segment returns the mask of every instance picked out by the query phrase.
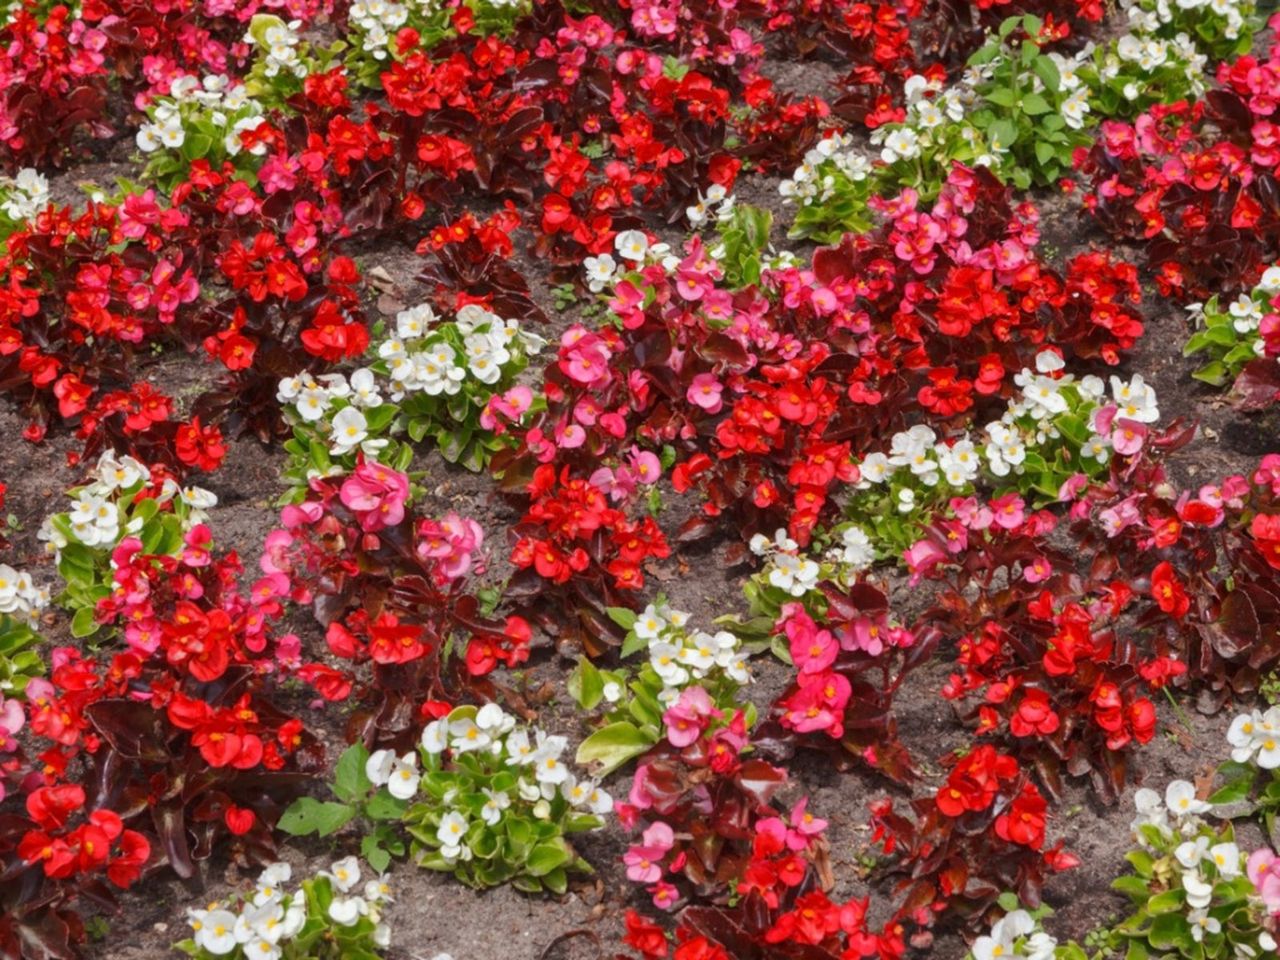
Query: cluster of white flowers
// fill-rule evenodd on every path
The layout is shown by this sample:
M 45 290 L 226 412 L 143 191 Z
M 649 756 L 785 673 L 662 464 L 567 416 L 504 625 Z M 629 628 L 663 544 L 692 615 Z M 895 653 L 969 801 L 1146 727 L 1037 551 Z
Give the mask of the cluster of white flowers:
M 176 149 L 182 146 L 186 138 L 185 122 L 188 115 L 199 113 L 224 132 L 224 147 L 228 155 L 237 156 L 243 149 L 241 136 L 266 122 L 261 104 L 249 97 L 245 86 L 237 81 L 234 85 L 226 75 L 207 75 L 201 80 L 189 75 L 173 81 L 168 97 L 160 99 L 151 110 L 151 120 L 140 127 L 136 135 L 137 147 L 146 154 L 162 148 Z M 266 144 L 257 144 L 248 152 L 260 156 L 266 153 Z
M 235 903 L 215 903 L 206 909 L 188 909 L 187 916 L 196 946 L 210 954 L 223 957 L 235 953 L 247 960 L 280 960 L 288 941 L 297 936 L 307 922 L 306 898 L 302 891 L 286 892 L 283 888 L 292 878 L 292 870 L 287 863 L 275 863 L 267 867 L 258 878 L 253 892 Z M 383 905 L 391 900 L 389 887 L 380 876 L 363 883 L 358 858 L 346 857 L 318 875 L 328 880 L 334 896 L 328 908 L 329 919 L 342 926 L 351 926 L 366 916 L 375 924 L 373 939 L 377 945 L 385 948 L 390 942 L 390 929 L 380 918 Z
M 617 257 L 607 253 L 585 258 L 583 264 L 589 288 L 592 292 L 599 293 L 612 283 L 619 274 L 638 269 L 651 262 L 661 262 L 668 272 L 675 271 L 681 260 L 673 254 L 666 243 L 650 243 L 645 233 L 639 229 L 620 232 L 614 239 L 614 247 Z
M 1190 838 L 1196 836 L 1203 824 L 1198 815 L 1209 810 L 1211 805 L 1197 798 L 1194 784 L 1184 780 L 1174 780 L 1168 784 L 1163 798 L 1155 789 L 1141 788 L 1135 792 L 1134 801 L 1137 817 L 1131 822 L 1131 829 L 1142 846 L 1148 846 L 1147 841 L 1138 830 L 1143 826 L 1153 826 L 1164 836 L 1171 837 L 1177 834 Z
M 1236 300 L 1227 305 L 1225 313 L 1230 317 L 1232 327 L 1242 338 L 1253 337 L 1252 348 L 1257 356 L 1265 355 L 1265 342 L 1257 335 L 1262 321 L 1268 313 L 1273 312 L 1272 302 L 1280 292 L 1280 266 L 1273 265 L 1265 270 L 1259 282 L 1251 292 L 1239 294 Z M 1189 304 L 1186 308 L 1194 325 L 1199 328 L 1206 326 L 1206 313 L 1212 313 L 1219 317 L 1224 311 L 1215 297 L 1209 304 L 1197 303 Z
M 1006 914 L 992 926 L 990 934 L 978 937 L 972 947 L 972 960 L 1053 960 L 1057 946 L 1057 941 L 1038 927 L 1037 921 L 1025 910 L 1017 909 Z
M 7 564 L 0 564 L 0 615 L 7 615 L 34 628 L 38 625 L 39 615 L 48 606 L 50 599 L 48 588 L 36 587 L 28 572 L 16 570 Z
M 387 439 L 369 437 L 369 421 L 362 410 L 379 407 L 384 402 L 372 370 L 361 368 L 352 372 L 349 378 L 341 373 L 325 374 L 317 378 L 305 371 L 296 376 L 282 379 L 277 387 L 277 401 L 292 407 L 303 421 L 327 428 L 331 444 L 330 451 L 334 456 L 342 456 L 359 449 L 374 458 L 388 444 Z M 336 408 L 336 414 L 327 415 Z
M 1270 707 L 1264 712 L 1256 710 L 1235 717 L 1227 733 L 1227 740 L 1232 748 L 1231 759 L 1238 763 L 1255 763 L 1259 768 L 1270 770 L 1280 768 L 1280 707 Z
M 348 24 L 362 35 L 360 44 L 361 48 L 378 60 L 387 59 L 393 35 L 408 21 L 409 12 L 407 5 L 386 0 L 355 0 L 348 9 Z
M 1176 0 L 1172 4 L 1167 0 L 1121 0 L 1121 8 L 1127 15 L 1134 30 L 1154 34 L 1175 20 L 1175 9 L 1183 11 L 1199 11 L 1204 15 L 1220 17 L 1224 23 L 1224 37 L 1235 40 L 1256 6 L 1249 0 Z M 1176 40 L 1188 40 L 1184 34 L 1179 34 Z
M 1134 19 L 1132 9 L 1130 15 L 1135 30 L 1118 38 L 1108 49 L 1101 62 L 1099 73 L 1102 80 L 1112 80 L 1127 65 L 1135 66 L 1148 75 L 1168 65 L 1176 66 L 1190 83 L 1190 92 L 1197 97 L 1205 90 L 1204 71 L 1209 59 L 1186 33 L 1179 33 L 1171 40 L 1153 36 L 1151 31 L 1145 30 L 1146 19 Z M 1136 83 L 1130 82 L 1122 90 L 1126 100 L 1136 100 L 1142 92 Z
M 686 208 L 686 215 L 692 227 L 697 229 L 712 221 L 726 222 L 733 214 L 735 199 L 722 184 L 712 183 L 704 193 L 699 191 L 697 202 Z
M 735 682 L 744 685 L 752 681 L 747 666 L 747 654 L 742 650 L 739 639 L 727 630 L 714 633 L 685 629 L 691 615 L 663 603 L 659 605 L 650 604 L 637 618 L 632 628 L 636 636 L 648 642 L 649 663 L 665 686 L 657 697 L 665 706 L 674 703 L 684 687 L 704 681 L 713 669 L 718 669 Z M 604 696 L 608 702 L 616 702 L 622 695 L 620 684 L 611 682 L 605 685 Z
M 487 826 L 497 825 L 516 800 L 531 805 L 534 817 L 550 817 L 550 801 L 559 795 L 571 806 L 601 816 L 613 810 L 613 798 L 593 780 L 578 780 L 563 755 L 569 743 L 565 737 L 517 725 L 516 719 L 491 702 L 478 710 L 474 717 L 435 720 L 422 731 L 421 748 L 432 757 L 451 751 L 455 756 L 470 753 L 489 756 L 518 772 L 514 796 L 504 791 L 484 789 L 485 801 L 479 817 Z M 412 796 L 418 786 L 417 757 L 410 753 L 398 758 L 381 750 L 370 757 L 366 772 L 375 784 L 385 783 L 392 795 Z M 463 809 L 452 809 L 443 816 L 436 832 L 441 856 L 450 863 L 472 859 L 472 852 L 465 841 L 472 825 Z
M 520 328 L 518 321 L 503 319 L 480 305 L 467 305 L 458 311 L 453 321 L 463 340 L 461 355 L 438 331 L 439 319 L 430 305 L 422 304 L 397 313 L 395 336 L 379 344 L 377 353 L 386 364 L 391 383 L 389 396 L 397 402 L 409 393 L 424 393 L 430 396 L 453 395 L 459 392 L 468 376 L 489 386 L 501 380 L 503 366 L 512 359 L 511 347 L 518 339 L 527 353 L 536 354 L 545 343 L 541 338 Z
M 139 482 L 151 480 L 151 471 L 143 464 L 129 456 L 117 458 L 114 451 L 102 452 L 94 468 L 92 481 L 74 492 L 72 508 L 67 515 L 71 537 L 83 546 L 106 548 L 114 546 L 122 537 L 138 532 L 144 523 L 141 517 L 135 517 L 121 527 L 122 512 L 118 496 L 120 492 L 133 489 Z M 207 511 L 217 505 L 217 497 L 212 492 L 196 486 L 181 487 L 171 478 L 166 478 L 159 492 L 152 498 L 161 505 L 177 497 L 186 507 L 184 525 L 189 528 L 208 519 Z M 43 522 L 37 537 L 46 543 L 46 548 L 58 556 L 70 541 L 55 525 L 51 516 Z
M 0 210 L 13 221 L 24 221 L 33 217 L 49 203 L 50 197 L 48 180 L 33 168 L 23 168 L 12 177 L 0 177 L 0 196 L 3 200 L 0 204 Z
M 1212 808 L 1211 804 L 1198 798 L 1193 784 L 1182 779 L 1168 783 L 1163 799 L 1154 789 L 1142 788 L 1135 793 L 1134 800 L 1138 815 L 1131 825 L 1140 845 L 1150 850 L 1150 843 L 1137 828 L 1153 827 L 1171 841 L 1182 838 L 1174 850 L 1174 858 L 1181 869 L 1181 883 L 1188 909 L 1187 919 L 1193 939 L 1200 943 L 1206 934 L 1220 933 L 1220 922 L 1209 914 L 1216 879 L 1235 879 L 1244 873 L 1245 855 L 1234 842 L 1218 840 L 1199 816 Z M 1264 949 L 1274 949 L 1274 943 L 1265 932 L 1259 942 Z M 1212 874 L 1206 874 L 1205 866 L 1212 868 Z
M 266 54 L 263 61 L 265 76 L 272 78 L 282 73 L 288 73 L 299 79 L 306 77 L 309 69 L 300 58 L 298 48 L 301 41 L 300 31 L 303 23 L 299 20 L 294 20 L 287 23 L 281 21 L 268 26 L 262 34 L 262 48 Z M 257 40 L 252 31 L 245 33 L 243 40 L 247 43 L 253 43 Z
M 1072 387 L 1082 402 L 1076 412 L 1088 414 L 1091 433 L 1082 450 L 1083 455 L 1104 464 L 1110 455 L 1111 443 L 1108 433 L 1098 430 L 1100 412 L 1107 404 L 1107 384 L 1092 374 L 1079 379 L 1063 371 L 1063 361 L 1055 352 L 1044 350 L 1036 357 L 1036 369 L 1024 369 L 1013 378 L 1021 390 L 1009 403 L 1000 419 L 986 424 L 977 440 L 971 434 L 950 442 L 940 441 L 932 428 L 920 424 L 892 436 L 888 453 L 873 452 L 860 461 L 858 490 L 885 484 L 899 471 L 906 470 L 925 487 L 936 487 L 941 483 L 958 490 L 975 481 L 983 464 L 997 478 L 1021 472 L 1030 446 L 1041 446 L 1061 436 L 1053 419 L 1073 408 L 1065 388 Z M 1128 382 L 1111 376 L 1110 387 L 1115 417 L 1146 425 L 1157 422 L 1160 415 L 1155 391 L 1138 375 Z M 917 507 L 917 492 L 905 486 L 896 493 L 896 509 L 905 515 Z
M 835 133 L 827 136 L 808 151 L 790 179 L 784 180 L 779 184 L 779 192 L 786 202 L 798 200 L 805 206 L 824 203 L 832 197 L 836 188 L 838 174 L 848 181 L 857 182 L 866 180 L 872 170 L 868 158 L 856 149 L 852 137 L 841 133 Z
M 889 454 L 875 452 L 868 455 L 859 466 L 861 476 L 856 488 L 865 489 L 883 483 L 900 470 L 906 469 L 926 486 L 933 487 L 943 480 L 952 487 L 964 487 L 976 478 L 981 459 L 973 442 L 965 437 L 951 444 L 939 441 L 935 432 L 927 425 L 916 425 L 891 437 Z M 915 505 L 914 493 L 909 487 L 899 491 L 897 507 L 900 512 L 909 514 Z
M 771 585 L 786 592 L 794 597 L 801 597 L 816 587 L 820 573 L 820 567 L 818 563 L 800 554 L 798 543 L 789 537 L 784 529 L 779 529 L 772 540 L 762 534 L 755 534 L 749 542 L 749 547 L 756 556 L 768 558 L 767 579 Z

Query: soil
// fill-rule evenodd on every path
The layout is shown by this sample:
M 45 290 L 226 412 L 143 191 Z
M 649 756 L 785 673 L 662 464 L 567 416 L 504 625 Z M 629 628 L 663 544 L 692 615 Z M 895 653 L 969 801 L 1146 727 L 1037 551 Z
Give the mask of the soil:
M 579 960 L 613 953 L 627 906 L 643 907 L 644 899 L 620 869 L 625 837 L 615 825 L 577 844 L 597 871 L 562 898 L 531 898 L 506 888 L 476 893 L 445 877 L 399 863 L 390 872 L 396 900 L 390 911 L 396 957 L 427 960 L 444 951 L 461 960 L 501 957 L 505 960 Z M 1117 917 L 1125 902 L 1108 889 L 1129 844 L 1133 791 L 1139 783 L 1161 788 L 1173 777 L 1191 778 L 1221 761 L 1231 710 L 1204 717 L 1187 702 L 1161 705 L 1162 734 L 1132 757 L 1136 782 L 1115 807 L 1105 807 L 1077 782 L 1050 827 L 1083 860 L 1081 867 L 1051 879 L 1045 898 L 1059 913 L 1050 926 L 1059 937 L 1078 937 Z M 1189 376 L 1195 364 L 1179 354 L 1188 331 L 1184 314 L 1157 296 L 1148 276 L 1144 285 L 1146 332 L 1133 356 L 1115 371 L 1124 377 L 1139 373 L 1158 389 L 1164 422 L 1183 416 L 1203 425 L 1195 441 L 1174 455 L 1171 469 L 1179 483 L 1192 485 L 1251 468 L 1260 454 L 1280 448 L 1280 413 L 1246 419 Z M 59 507 L 60 492 L 82 478 L 65 464 L 72 442 L 54 437 L 35 447 L 18 439 L 26 419 L 7 397 L 0 401 L 0 435 L 11 438 L 0 450 L 0 479 L 7 483 L 12 565 L 30 567 L 41 582 L 54 582 L 55 574 L 35 535 L 43 516 Z M 811 810 L 828 820 L 836 889 L 840 897 L 866 894 L 869 857 L 866 803 L 895 789 L 867 772 L 838 772 L 825 761 L 801 756 L 790 768 L 794 784 L 786 800 L 809 794 Z M 246 880 L 234 867 L 215 862 L 200 893 L 174 881 L 151 879 L 128 893 L 89 954 L 98 960 L 139 960 L 170 955 L 169 944 L 185 936 L 184 905 L 224 895 Z M 220 496 L 210 522 L 221 544 L 237 550 L 251 570 L 275 517 L 282 453 L 244 438 L 232 443 L 226 463 L 207 483 Z M 939 781 L 939 759 L 968 737 L 938 693 L 947 671 L 939 665 L 915 672 L 897 698 L 902 739 L 927 774 L 922 790 Z M 652 572 L 651 583 L 704 626 L 715 616 L 740 611 L 744 568 L 730 568 L 723 557 L 727 540 L 704 549 L 686 565 L 669 561 Z M 429 454 L 423 457 L 431 478 L 427 510 L 456 509 L 479 518 L 490 539 L 492 578 L 506 575 L 504 532 L 517 517 L 488 481 Z M 1110 246 L 1067 196 L 1036 195 L 1042 213 L 1043 245 L 1057 265 L 1081 249 Z M 422 292 L 413 278 L 421 262 L 410 250 L 417 236 L 388 239 L 359 252 L 362 268 L 383 267 L 395 285 L 391 293 L 370 292 L 371 305 L 390 314 Z M 65 202 L 83 195 L 82 184 L 111 188 L 115 177 L 134 172 L 128 140 L 114 142 L 101 158 L 63 173 L 53 185 L 54 197 Z M 544 333 L 551 341 L 580 314 L 556 309 L 552 282 L 543 264 L 522 255 L 515 261 L 552 323 Z M 765 206 L 775 213 L 774 244 L 781 246 L 792 214 L 778 199 L 776 179 L 747 173 L 736 189 L 740 202 Z M 312 872 L 357 849 L 358 839 L 348 832 L 323 843 L 285 846 L 284 855 L 302 874 Z M 769 72 L 793 92 L 832 95 L 835 70 L 825 65 L 773 63 Z M 559 691 L 571 664 L 544 641 L 522 680 L 528 690 L 550 683 Z M 591 730 L 565 694 L 545 705 L 538 722 L 577 741 Z M 755 664 L 757 680 L 750 699 L 763 706 L 785 685 L 787 671 L 765 654 Z M 179 357 L 151 369 L 155 380 L 191 384 L 208 374 L 201 357 Z M 959 937 L 943 934 L 924 955 L 958 960 L 966 950 Z M 888 578 L 896 609 L 903 609 L 912 596 L 903 577 Z M 315 649 L 323 640 L 314 622 L 302 615 L 297 625 L 304 642 Z M 669 532 L 689 505 L 672 503 L 662 522 Z M 616 795 L 626 795 L 626 774 L 606 784 Z M 55 621 L 48 635 L 58 643 L 66 636 Z M 1115 250 L 1118 255 L 1140 262 L 1136 250 Z

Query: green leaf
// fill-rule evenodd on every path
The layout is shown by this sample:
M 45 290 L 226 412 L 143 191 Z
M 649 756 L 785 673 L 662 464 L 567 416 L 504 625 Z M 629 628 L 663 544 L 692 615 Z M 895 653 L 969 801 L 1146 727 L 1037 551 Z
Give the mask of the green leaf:
M 1053 160 L 1055 153 L 1053 146 L 1047 142 L 1041 141 L 1036 141 L 1034 148 L 1035 155 L 1038 163 L 1042 165 L 1047 165 Z
M 541 877 L 566 864 L 572 859 L 572 855 L 565 845 L 563 841 L 558 840 L 539 844 L 531 851 L 526 863 L 526 869 L 532 876 Z
M 576 667 L 568 679 L 568 691 L 583 710 L 593 710 L 603 698 L 604 681 L 599 670 L 584 656 L 580 656 Z
M 321 837 L 329 836 L 347 824 L 355 816 L 355 809 L 347 804 L 328 802 L 321 802 L 309 797 L 303 797 L 295 801 L 284 813 L 277 824 L 278 828 L 291 835 L 300 836 L 314 833 Z
M 361 851 L 364 858 L 377 873 L 384 873 L 390 864 L 391 858 L 391 853 L 381 846 L 376 836 L 371 834 L 364 837 L 361 844 Z
M 1148 942 L 1155 948 L 1161 950 L 1169 950 L 1183 945 L 1191 940 L 1189 927 L 1185 918 L 1179 913 L 1165 913 L 1155 917 L 1148 935 Z
M 1001 107 L 1011 108 L 1015 105 L 1016 99 L 1016 95 L 1014 91 L 1008 88 L 1000 87 L 990 91 L 984 96 L 988 101 Z
M 1248 799 L 1252 786 L 1253 778 L 1251 774 L 1226 784 L 1208 798 L 1208 802 L 1217 805 L 1233 804 Z
M 637 619 L 637 615 L 634 611 L 624 607 L 607 607 L 606 612 L 612 621 L 623 629 L 628 631 L 632 629 Z
M 1023 112 L 1031 116 L 1040 116 L 1038 115 L 1049 113 L 1052 109 L 1049 103 L 1039 94 L 1032 93 L 1027 95 L 1023 98 L 1022 105 Z
M 591 765 L 598 776 L 603 776 L 617 769 L 630 760 L 647 752 L 656 742 L 656 738 L 650 736 L 629 722 L 620 721 L 605 726 L 588 737 L 580 744 L 576 754 L 576 762 L 581 765 Z
M 365 796 L 372 786 L 366 774 L 365 767 L 370 755 L 362 743 L 357 742 L 345 750 L 339 758 L 335 771 L 335 778 L 332 789 L 335 796 L 346 803 L 352 803 Z
M 93 607 L 81 607 L 73 616 L 70 629 L 73 636 L 77 638 L 85 638 L 93 635 L 98 629 Z
M 1060 89 L 1061 81 L 1059 72 L 1053 60 L 1046 56 L 1041 56 L 1033 63 L 1032 68 L 1035 73 L 1041 80 L 1050 93 L 1057 93 Z

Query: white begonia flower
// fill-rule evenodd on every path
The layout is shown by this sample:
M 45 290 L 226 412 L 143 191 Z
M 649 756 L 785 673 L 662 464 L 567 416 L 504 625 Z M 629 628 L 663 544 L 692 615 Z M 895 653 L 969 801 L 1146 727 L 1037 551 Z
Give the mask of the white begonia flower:
M 586 804 L 588 809 L 595 815 L 604 816 L 612 812 L 614 808 L 614 801 L 612 796 L 592 780 L 588 785 L 588 790 Z
M 451 738 L 451 746 L 457 752 L 472 752 L 484 749 L 492 744 L 492 737 L 471 718 L 463 717 L 449 723 L 449 734 Z
M 386 785 L 390 778 L 396 762 L 396 754 L 390 749 L 380 749 L 373 752 L 368 758 L 365 765 L 366 776 L 374 786 L 381 786 Z
M 1272 295 L 1280 292 L 1280 265 L 1275 265 L 1267 268 L 1262 275 L 1257 288 L 1267 294 Z
M 469 827 L 464 815 L 456 811 L 451 811 L 443 817 L 437 831 L 437 839 L 441 845 L 441 854 L 448 860 L 458 859 Z
M 1219 876 L 1229 879 L 1239 876 L 1241 872 L 1241 853 L 1236 843 L 1224 842 L 1213 845 L 1208 851 L 1208 859 L 1214 864 Z
M 1209 915 L 1205 909 L 1191 911 L 1187 918 L 1192 938 L 1195 942 L 1202 942 L 1206 934 L 1212 935 L 1221 932 L 1221 924 L 1219 920 Z
M 794 597 L 800 597 L 815 587 L 820 571 L 819 565 L 814 561 L 784 553 L 780 553 L 775 556 L 768 576 L 769 584 L 785 591 Z
M 331 452 L 336 456 L 344 455 L 352 451 L 368 438 L 368 421 L 357 407 L 348 406 L 339 411 L 332 420 L 332 445 Z
M 638 638 L 646 640 L 655 640 L 668 626 L 666 619 L 661 616 L 653 604 L 649 604 L 645 609 L 636 619 L 632 627 Z
M 351 394 L 351 403 L 355 406 L 367 409 L 375 408 L 381 406 L 383 399 L 380 393 L 372 370 L 365 368 L 359 368 L 351 374 L 350 380 Z
M 1194 909 L 1206 909 L 1212 901 L 1213 885 L 1204 880 L 1196 870 L 1188 870 L 1182 874 L 1182 883 L 1188 905 Z
M 649 245 L 646 235 L 640 230 L 628 230 L 620 233 L 616 236 L 614 242 L 616 251 L 620 257 L 635 263 L 643 262 L 649 250 Z
M 688 683 L 690 678 L 687 670 L 680 662 L 680 647 L 666 641 L 659 641 L 650 643 L 649 649 L 651 665 L 659 677 L 667 687 L 680 687 Z
M 1060 105 L 1060 114 L 1067 125 L 1073 129 L 1080 129 L 1084 126 L 1085 118 L 1090 112 L 1090 106 L 1088 100 L 1089 93 L 1087 89 L 1078 89 L 1070 94 Z
M 443 720 L 435 720 L 428 724 L 424 729 L 421 736 L 421 747 L 430 754 L 437 755 L 444 752 L 448 746 L 448 724 Z
M 328 914 L 331 920 L 343 926 L 351 926 L 358 922 L 359 918 L 367 912 L 368 906 L 364 899 L 358 896 L 350 897 L 335 897 L 328 907 Z
M 493 736 L 501 735 L 513 729 L 515 720 L 498 705 L 494 703 L 488 703 L 480 708 L 476 716 L 476 724 L 483 730 Z
M 557 786 L 563 783 L 570 775 L 569 768 L 560 757 L 567 744 L 564 737 L 554 736 L 543 737 L 540 730 L 539 735 L 541 741 L 534 757 L 534 775 L 539 784 Z
M 266 938 L 260 937 L 253 937 L 241 946 L 245 960 L 278 960 L 282 955 L 281 948 Z
M 623 693 L 623 688 L 617 681 L 608 681 L 603 685 L 602 694 L 604 700 L 609 703 L 616 703 L 620 700 Z
M 336 890 L 343 893 L 350 892 L 361 880 L 359 861 L 355 856 L 350 856 L 333 863 L 330 871 L 322 872 L 321 876 L 327 876 Z
M 507 766 L 523 766 L 534 762 L 535 748 L 530 741 L 527 731 L 520 729 L 513 732 L 506 738 L 505 743 L 508 758 Z
M 909 128 L 904 127 L 893 131 L 886 136 L 881 154 L 882 160 L 887 164 L 891 164 L 900 159 L 909 160 L 915 158 L 919 153 L 919 144 L 917 134 Z
M 1205 836 L 1200 836 L 1193 840 L 1185 841 L 1176 848 L 1175 857 L 1182 866 L 1191 869 L 1196 868 L 1208 854 L 1209 848 L 1209 838 Z
M 238 945 L 234 932 L 237 917 L 229 911 L 222 908 L 206 912 L 199 921 L 192 921 L 196 934 L 194 938 L 198 946 L 215 955 L 225 955 L 231 953 Z
M 511 797 L 504 791 L 495 791 L 485 788 L 481 790 L 487 799 L 481 810 L 481 819 L 488 825 L 493 826 L 500 822 L 503 812 L 511 806 Z
M 364 894 L 365 899 L 371 903 L 383 903 L 393 901 L 392 890 L 384 874 L 365 883 Z
M 1174 780 L 1167 785 L 1165 797 L 1165 803 L 1168 810 L 1176 816 L 1184 816 L 1202 813 L 1210 810 L 1210 804 L 1198 799 L 1196 793 L 1194 785 L 1187 781 L 1181 780 Z
M 610 254 L 602 254 L 595 257 L 587 257 L 584 261 L 584 268 L 588 282 L 589 289 L 593 292 L 601 292 L 604 288 L 613 278 L 616 271 L 616 262 Z
M 387 784 L 388 792 L 395 798 L 401 800 L 407 800 L 411 798 L 417 793 L 420 777 L 417 767 L 417 755 L 410 751 L 394 761 Z

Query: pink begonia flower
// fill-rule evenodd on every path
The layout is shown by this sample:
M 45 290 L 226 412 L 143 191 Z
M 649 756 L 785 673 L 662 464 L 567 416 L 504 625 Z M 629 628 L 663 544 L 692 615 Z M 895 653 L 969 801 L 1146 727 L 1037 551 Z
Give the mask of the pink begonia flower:
M 362 459 L 353 473 L 342 484 L 339 494 L 342 503 L 355 513 L 362 529 L 366 532 L 374 532 L 399 523 L 404 519 L 404 507 L 409 495 L 409 482 L 407 476 L 377 462 L 369 462 Z
M 600 427 L 617 440 L 627 435 L 627 423 L 624 415 L 616 412 L 609 412 L 600 416 Z
M 661 861 L 672 848 L 674 844 L 674 835 L 671 827 L 663 821 L 656 821 L 645 830 L 640 844 L 632 844 L 624 855 L 623 861 L 627 866 L 627 875 L 630 880 L 639 883 L 655 883 L 661 879 L 663 872 Z
M 662 472 L 661 463 L 657 455 L 650 451 L 643 450 L 633 445 L 628 453 L 628 463 L 635 480 L 640 483 L 648 485 L 655 483 L 661 478 Z
M 939 528 L 944 535 L 944 546 L 947 552 L 953 555 L 961 553 L 967 548 L 968 544 L 967 528 L 960 522 L 956 520 L 943 520 L 938 523 Z
M 287 670 L 295 670 L 301 666 L 301 641 L 297 635 L 290 633 L 277 638 L 275 642 L 275 654 L 277 662 Z
M 645 763 L 641 763 L 636 770 L 629 793 L 628 802 L 634 808 L 641 811 L 651 809 L 655 798 L 649 791 L 649 781 L 651 766 Z
M 1109 537 L 1114 537 L 1128 527 L 1141 521 L 1141 516 L 1136 502 L 1137 495 L 1127 498 L 1114 506 L 1102 511 L 1099 516 Z
M 783 725 L 800 733 L 824 730 L 831 736 L 837 738 L 843 735 L 843 716 L 852 691 L 849 679 L 837 673 L 830 672 L 823 674 L 797 675 L 798 689 L 782 703 L 786 711 L 783 717 Z
M 916 542 L 904 552 L 904 559 L 911 574 L 910 584 L 914 584 L 935 567 L 946 560 L 947 554 L 939 545 L 929 538 L 922 538 Z
M 557 424 L 555 431 L 556 443 L 562 449 L 574 449 L 583 445 L 586 440 L 586 432 L 579 424 Z
M 695 376 L 686 392 L 686 399 L 691 403 L 701 408 L 709 414 L 716 414 L 722 409 L 723 405 L 722 395 L 723 385 L 712 373 L 700 373 Z
M 1110 435 L 1112 446 L 1117 453 L 1126 456 L 1131 456 L 1137 453 L 1142 449 L 1147 433 L 1147 429 L 1145 425 L 1136 421 L 1122 418 L 1114 421 Z
M 514 423 L 519 421 L 532 404 L 533 396 L 532 390 L 528 386 L 518 385 L 510 389 L 503 394 L 490 397 L 481 414 L 479 421 L 482 428 L 500 433 L 506 431 L 503 422 L 498 419 L 499 415 L 507 421 Z
M 19 746 L 14 736 L 22 730 L 25 724 L 25 714 L 22 702 L 15 698 L 7 699 L 0 695 L 0 753 L 8 753 L 16 751 Z
M 307 501 L 301 504 L 285 506 L 281 512 L 281 522 L 286 528 L 290 529 L 315 523 L 324 515 L 324 508 L 321 503 L 314 501 Z
M 451 512 L 439 521 L 424 520 L 418 525 L 417 534 L 418 540 L 415 549 L 420 558 L 437 560 L 436 574 L 443 583 L 461 578 L 472 569 L 473 554 L 481 548 L 484 539 L 483 530 L 474 519 L 460 517 L 456 512 Z
M 789 602 L 782 609 L 782 625 L 789 642 L 789 647 L 793 662 L 801 674 L 816 674 L 827 670 L 834 662 L 839 652 L 839 645 L 829 631 L 819 629 L 801 605 Z
M 1059 489 L 1058 496 L 1059 502 L 1074 502 L 1088 485 L 1089 479 L 1085 473 L 1076 473 L 1063 482 Z
M 609 496 L 611 500 L 617 502 L 629 498 L 636 490 L 635 476 L 627 467 L 619 467 L 617 471 L 607 467 L 600 467 L 589 476 L 589 483 Z
M 669 911 L 674 909 L 679 899 L 679 894 L 676 886 L 664 881 L 656 884 L 649 888 L 654 906 L 659 909 Z
M 1024 565 L 1022 572 L 1023 578 L 1029 583 L 1035 584 L 1042 582 L 1051 576 L 1053 568 L 1049 561 L 1042 557 L 1038 557 L 1030 563 Z
M 808 798 L 804 797 L 799 800 L 790 812 L 789 817 L 790 824 L 794 831 L 806 837 L 814 836 L 822 833 L 828 826 L 827 821 L 815 817 L 807 811 Z M 807 841 L 803 846 L 808 846 Z
M 1095 432 L 1099 434 L 1105 434 L 1109 432 L 1113 421 L 1118 410 L 1117 404 L 1108 404 L 1100 407 L 1094 412 L 1092 420 L 1092 426 Z
M 975 497 L 951 498 L 950 506 L 957 519 L 972 531 L 980 531 L 988 529 L 994 521 L 994 515 L 991 509 L 985 504 L 980 503 Z
M 603 411 L 601 404 L 595 397 L 588 396 L 581 399 L 574 405 L 572 416 L 574 421 L 585 426 L 591 426 L 595 425 Z
M 1273 915 L 1280 915 L 1280 859 L 1269 847 L 1262 847 L 1250 854 L 1246 864 L 1246 875 L 1257 890 L 1269 913 Z
M 994 517 L 994 521 L 998 526 L 1011 531 L 1022 525 L 1025 518 L 1025 503 L 1021 497 L 1016 494 L 1010 493 L 991 501 L 991 507 Z
M 847 650 L 859 650 L 873 656 L 879 655 L 884 649 L 887 631 L 884 616 L 874 618 L 862 616 L 837 631 L 842 647 Z
M 682 749 L 696 742 L 709 724 L 710 719 L 722 716 L 721 712 L 716 709 L 708 693 L 701 686 L 692 686 L 684 689 L 675 703 L 664 712 L 663 719 L 668 741 L 672 746 Z

